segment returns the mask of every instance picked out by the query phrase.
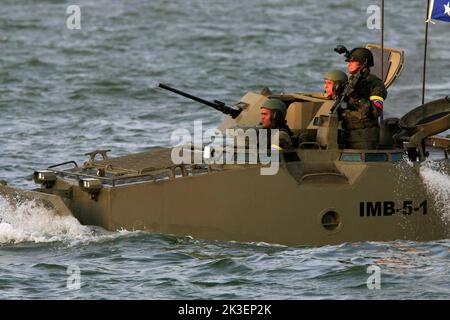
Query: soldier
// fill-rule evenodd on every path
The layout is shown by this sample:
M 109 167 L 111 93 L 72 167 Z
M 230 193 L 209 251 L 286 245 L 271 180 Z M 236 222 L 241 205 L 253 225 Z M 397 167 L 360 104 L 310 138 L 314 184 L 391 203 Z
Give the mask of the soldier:
M 360 149 L 374 149 L 378 146 L 379 132 L 379 126 L 378 119 L 381 115 L 383 110 L 383 102 L 387 95 L 387 91 L 382 80 L 370 73 L 370 67 L 374 66 L 374 60 L 371 51 L 365 48 L 355 48 L 346 55 L 348 64 L 348 70 L 350 74 L 349 84 L 351 84 L 354 77 L 361 72 L 361 76 L 360 80 L 348 98 L 348 108 L 342 112 L 341 116 L 342 120 L 342 127 L 344 130 L 344 138 L 346 142 L 346 147 Z
M 324 76 L 325 83 L 324 86 L 324 92 L 325 98 L 332 100 L 336 100 L 336 99 L 340 94 L 348 81 L 348 78 L 344 71 L 338 70 L 329 70 Z
M 278 145 L 274 144 L 271 144 L 271 148 L 275 148 L 279 150 L 287 149 L 291 149 L 293 146 L 291 138 L 292 133 L 287 124 L 285 119 L 286 115 L 286 106 L 281 100 L 277 99 L 269 99 L 262 105 L 261 110 L 261 124 L 264 129 L 278 129 L 279 143 Z

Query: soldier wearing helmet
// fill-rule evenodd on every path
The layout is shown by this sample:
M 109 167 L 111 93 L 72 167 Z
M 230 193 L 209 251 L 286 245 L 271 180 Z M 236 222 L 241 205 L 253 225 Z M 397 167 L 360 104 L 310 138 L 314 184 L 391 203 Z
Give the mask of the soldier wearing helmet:
M 287 124 L 285 118 L 287 109 L 285 104 L 279 99 L 268 99 L 261 107 L 260 115 L 261 117 L 261 124 L 264 129 L 278 129 L 278 136 L 279 144 L 271 144 L 271 148 L 274 148 L 279 150 L 288 149 L 292 149 L 292 138 L 291 140 L 292 133 Z
M 378 143 L 379 129 L 378 117 L 381 116 L 383 109 L 383 102 L 387 95 L 387 91 L 382 80 L 370 72 L 370 68 L 374 66 L 374 60 L 371 51 L 365 48 L 356 48 L 346 53 L 346 60 L 350 76 L 349 83 L 352 83 L 352 79 L 359 73 L 361 73 L 361 79 L 353 90 L 348 99 L 348 108 L 342 112 L 341 116 L 342 120 L 342 126 L 344 130 L 344 137 L 347 147 L 352 148 L 365 148 L 372 149 L 376 148 Z
M 348 81 L 348 77 L 343 71 L 339 70 L 329 70 L 324 76 L 325 83 L 324 86 L 324 96 L 328 99 L 336 100 L 344 88 Z

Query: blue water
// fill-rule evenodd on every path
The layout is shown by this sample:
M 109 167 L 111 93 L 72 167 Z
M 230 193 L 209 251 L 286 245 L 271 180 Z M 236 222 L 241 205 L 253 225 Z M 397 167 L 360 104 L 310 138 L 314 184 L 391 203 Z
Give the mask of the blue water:
M 81 30 L 66 29 L 66 9 L 71 1 L 3 0 L 0 10 L 0 177 L 11 185 L 24 188 L 34 187 L 31 177 L 33 170 L 67 160 L 85 161 L 84 153 L 99 148 L 112 149 L 112 156 L 146 150 L 155 146 L 169 146 L 171 132 L 178 128 L 192 128 L 193 120 L 202 120 L 206 127 L 216 127 L 223 116 L 206 107 L 156 88 L 157 82 L 164 82 L 210 100 L 218 99 L 232 105 L 247 91 L 258 91 L 266 85 L 275 92 L 322 91 L 323 73 L 331 68 L 345 69 L 345 62 L 331 50 L 337 44 L 345 44 L 349 48 L 369 42 L 379 43 L 380 31 L 366 28 L 367 7 L 377 1 L 213 0 L 192 0 L 76 1 L 81 9 Z M 319 247 L 286 247 L 273 244 L 205 241 L 198 239 L 126 231 L 108 232 L 97 228 L 81 226 L 75 219 L 54 217 L 51 213 L 27 203 L 15 210 L 0 199 L 0 298 L 37 299 L 49 298 L 64 299 L 80 298 L 195 299 L 373 299 L 448 299 L 450 295 L 450 242 L 446 240 L 422 243 L 400 241 L 383 243 L 370 242 Z M 405 65 L 402 74 L 390 88 L 385 108 L 387 116 L 400 116 L 421 103 L 425 5 L 420 1 L 404 2 L 386 1 L 385 46 L 405 49 Z M 450 93 L 450 24 L 439 23 L 430 27 L 426 101 L 441 98 Z M 437 194 L 444 212 L 448 209 L 449 176 L 428 169 L 423 176 Z M 367 268 L 372 265 L 380 267 L 381 290 L 369 290 Z M 72 288 L 69 269 L 79 270 L 80 288 Z

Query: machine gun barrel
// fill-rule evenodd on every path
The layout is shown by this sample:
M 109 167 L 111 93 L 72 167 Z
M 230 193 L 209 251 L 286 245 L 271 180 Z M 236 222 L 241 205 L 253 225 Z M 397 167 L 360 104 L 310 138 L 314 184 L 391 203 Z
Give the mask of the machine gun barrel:
M 214 100 L 214 102 L 208 101 L 179 90 L 169 86 L 165 84 L 159 83 L 159 87 L 175 93 L 183 96 L 190 99 L 201 103 L 211 107 L 225 114 L 230 115 L 233 119 L 237 117 L 241 113 L 242 109 L 234 109 L 225 105 L 226 104 L 222 102 L 217 100 Z

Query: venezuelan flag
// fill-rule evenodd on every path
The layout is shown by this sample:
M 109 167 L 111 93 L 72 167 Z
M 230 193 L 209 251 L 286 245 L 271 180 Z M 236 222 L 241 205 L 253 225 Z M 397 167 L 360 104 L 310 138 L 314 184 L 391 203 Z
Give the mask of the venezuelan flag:
M 382 97 L 378 96 L 370 96 L 370 100 L 377 108 L 382 109 L 383 109 L 383 107 L 384 99 Z

